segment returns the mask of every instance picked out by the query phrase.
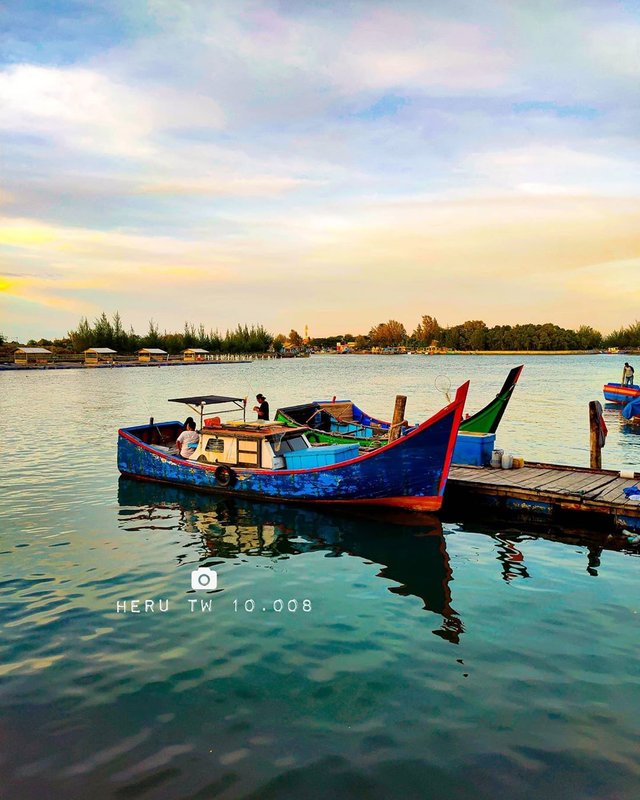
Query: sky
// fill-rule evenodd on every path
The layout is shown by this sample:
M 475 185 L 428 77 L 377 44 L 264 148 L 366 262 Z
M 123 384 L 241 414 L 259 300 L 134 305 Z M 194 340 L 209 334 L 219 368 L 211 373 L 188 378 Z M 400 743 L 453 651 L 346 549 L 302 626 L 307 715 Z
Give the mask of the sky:
M 126 324 L 144 334 L 152 317 L 163 331 L 181 329 L 186 321 L 222 330 L 243 323 L 261 323 L 274 333 L 309 327 L 310 336 L 367 332 L 375 323 L 398 318 L 411 332 L 423 314 L 434 315 L 443 326 L 481 318 L 491 325 L 551 321 L 569 328 L 588 323 L 605 332 L 640 318 L 640 3 L 609 0 L 396 0 L 386 3 L 373 0 L 100 0 L 10 0 L 5 4 L 0 49 L 0 334 L 18 339 L 62 336 L 83 317 L 118 311 Z

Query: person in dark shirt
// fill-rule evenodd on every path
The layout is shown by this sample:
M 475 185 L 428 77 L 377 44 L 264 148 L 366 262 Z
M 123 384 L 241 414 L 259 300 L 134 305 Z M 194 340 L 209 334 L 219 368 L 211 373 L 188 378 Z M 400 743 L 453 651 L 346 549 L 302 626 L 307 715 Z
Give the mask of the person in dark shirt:
M 262 394 L 256 395 L 256 399 L 260 405 L 254 406 L 253 410 L 257 413 L 258 420 L 263 421 L 269 421 L 269 405 L 266 399 Z
M 632 386 L 634 381 L 634 368 L 626 361 L 623 370 L 623 385 Z

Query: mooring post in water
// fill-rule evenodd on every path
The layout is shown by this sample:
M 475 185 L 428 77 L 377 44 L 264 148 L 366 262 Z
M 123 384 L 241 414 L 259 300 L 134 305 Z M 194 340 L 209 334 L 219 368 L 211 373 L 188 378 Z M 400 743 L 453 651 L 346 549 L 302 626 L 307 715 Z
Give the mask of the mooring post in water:
M 390 442 L 396 440 L 400 435 L 401 426 L 404 421 L 404 417 L 407 399 L 407 397 L 402 395 L 398 395 L 396 396 L 391 428 L 390 426 L 388 441 Z
M 603 413 L 602 406 L 599 401 L 589 401 L 589 408 L 590 442 L 590 467 L 593 469 L 601 469 L 602 465 L 601 450 L 605 443 L 607 429 L 603 419 Z

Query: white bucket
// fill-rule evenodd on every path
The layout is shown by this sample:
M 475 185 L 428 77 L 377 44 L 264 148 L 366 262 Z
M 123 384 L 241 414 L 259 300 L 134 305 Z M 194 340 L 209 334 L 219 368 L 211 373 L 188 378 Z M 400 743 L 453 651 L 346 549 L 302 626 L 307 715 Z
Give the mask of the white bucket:
M 502 469 L 512 469 L 513 465 L 513 458 L 512 454 L 504 453 L 501 460 L 501 465 Z
M 503 453 L 504 451 L 500 449 L 493 449 L 490 464 L 494 468 L 501 468 L 502 460 Z

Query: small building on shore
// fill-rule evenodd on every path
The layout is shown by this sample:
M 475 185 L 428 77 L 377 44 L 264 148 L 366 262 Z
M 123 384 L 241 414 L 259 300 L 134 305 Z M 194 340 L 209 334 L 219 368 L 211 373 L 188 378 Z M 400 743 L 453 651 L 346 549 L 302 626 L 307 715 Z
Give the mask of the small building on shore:
M 16 364 L 24 366 L 50 363 L 53 359 L 53 353 L 45 347 L 19 347 L 14 353 L 14 360 Z
M 139 362 L 153 362 L 168 361 L 168 353 L 160 348 L 143 348 L 138 351 Z
M 102 347 L 93 347 L 84 351 L 85 361 L 85 365 L 90 366 L 94 366 L 103 363 L 114 363 L 114 358 L 117 353 L 116 351 L 110 348 Z
M 336 343 L 336 352 L 342 354 L 346 354 L 354 352 L 356 348 L 356 342 L 352 341 L 348 342 L 340 341 Z
M 209 356 L 209 351 L 205 349 L 201 348 L 188 348 L 183 351 L 183 360 L 188 362 L 192 362 L 201 361 L 205 360 L 205 356 Z

